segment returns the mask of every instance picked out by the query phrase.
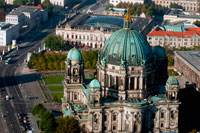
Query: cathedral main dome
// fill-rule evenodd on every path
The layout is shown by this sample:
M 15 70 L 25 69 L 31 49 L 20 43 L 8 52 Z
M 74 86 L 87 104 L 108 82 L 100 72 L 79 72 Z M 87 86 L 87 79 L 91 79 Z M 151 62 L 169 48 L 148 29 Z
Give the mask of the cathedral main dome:
M 144 36 L 135 30 L 132 29 L 132 24 L 130 18 L 126 18 L 124 24 L 124 28 L 119 30 L 115 32 L 108 38 L 99 54 L 99 59 L 105 63 L 106 63 L 118 65 L 126 63 L 127 65 L 132 66 L 140 66 L 152 61 L 152 50 L 149 44 Z

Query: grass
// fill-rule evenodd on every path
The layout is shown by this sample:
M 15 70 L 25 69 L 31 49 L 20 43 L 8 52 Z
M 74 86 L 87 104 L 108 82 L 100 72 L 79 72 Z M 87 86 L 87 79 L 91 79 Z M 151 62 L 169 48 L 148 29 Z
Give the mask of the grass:
M 53 101 L 56 102 L 61 103 L 61 99 L 64 95 L 64 93 L 52 93 Z
M 89 76 L 92 80 L 93 79 L 95 78 L 94 74 L 89 74 Z
M 49 91 L 63 91 L 64 89 L 64 87 L 62 86 L 48 86 Z
M 43 79 L 45 82 L 45 84 L 61 84 L 61 82 L 64 78 L 64 76 L 44 76 Z

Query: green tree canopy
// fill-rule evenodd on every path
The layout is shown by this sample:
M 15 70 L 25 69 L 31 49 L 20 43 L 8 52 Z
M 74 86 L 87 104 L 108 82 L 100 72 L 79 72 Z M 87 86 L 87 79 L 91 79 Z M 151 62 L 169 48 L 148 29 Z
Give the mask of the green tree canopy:
M 46 133 L 54 133 L 56 129 L 56 121 L 52 113 L 51 113 L 47 111 L 45 112 L 41 115 L 41 120 L 40 125 L 41 123 L 41 127 L 45 132 Z
M 51 34 L 47 36 L 45 40 L 46 47 L 51 49 L 52 50 L 58 50 L 56 51 L 62 50 L 66 50 L 68 47 L 67 43 L 65 43 L 65 42 L 62 38 L 61 36 Z
M 77 121 L 74 117 L 70 117 L 68 116 L 64 118 L 58 118 L 57 121 L 57 125 L 58 125 L 56 129 L 56 133 L 79 133 L 80 131 L 79 123 L 78 120 Z
M 171 3 L 170 6 L 170 8 L 183 9 L 183 7 L 182 6 L 175 3 Z
M 49 13 L 52 13 L 53 11 L 53 7 L 49 0 L 44 0 L 42 4 L 43 9 L 44 8 L 47 8 Z
M 5 8 L 6 6 L 6 4 L 4 0 L 0 0 L 0 8 Z
M 38 103 L 40 104 L 36 104 L 33 109 L 32 112 L 33 115 L 40 114 L 42 110 L 43 112 L 45 109 L 43 105 L 44 104 Z
M 124 2 L 121 2 L 114 7 L 119 8 L 129 8 L 130 10 L 131 15 L 136 15 L 134 16 L 138 15 L 136 16 L 142 15 L 140 14 L 144 12 L 146 16 L 150 16 L 155 15 L 162 16 L 165 12 L 167 8 L 160 6 L 162 5 L 148 4 L 137 4 L 139 3 L 131 4 L 133 3 L 129 4 L 128 4 Z
M 198 20 L 193 23 L 194 24 L 199 27 L 200 27 L 200 20 L 199 22 Z
M 109 8 L 111 8 L 114 6 L 112 4 L 108 4 L 105 8 L 106 12 Z

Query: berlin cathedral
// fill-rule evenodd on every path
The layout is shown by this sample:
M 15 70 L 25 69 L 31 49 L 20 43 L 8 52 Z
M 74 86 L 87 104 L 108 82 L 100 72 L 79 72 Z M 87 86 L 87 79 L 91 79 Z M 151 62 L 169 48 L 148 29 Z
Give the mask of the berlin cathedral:
M 167 67 L 167 57 L 164 48 L 157 46 L 152 49 L 144 36 L 132 28 L 132 23 L 129 12 L 128 12 L 124 22 L 124 28 L 113 33 L 106 41 L 98 56 L 96 78 L 91 81 L 92 82 L 87 83 L 84 75 L 84 61 L 81 53 L 78 49 L 74 48 L 70 50 L 65 61 L 66 67 L 65 77 L 63 81 L 64 89 L 64 96 L 62 99 L 62 109 L 64 116 L 73 116 L 78 119 L 82 128 L 89 132 L 99 133 L 103 132 L 108 133 L 139 133 L 152 132 L 156 133 L 165 132 L 178 132 L 178 114 L 180 101 L 178 101 L 177 97 L 180 86 L 178 80 L 173 76 L 168 76 Z

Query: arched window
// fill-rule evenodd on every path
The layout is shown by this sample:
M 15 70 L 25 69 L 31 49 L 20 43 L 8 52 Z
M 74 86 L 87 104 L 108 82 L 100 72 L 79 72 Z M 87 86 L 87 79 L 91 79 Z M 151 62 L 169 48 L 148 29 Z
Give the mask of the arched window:
M 160 117 L 163 118 L 164 118 L 164 112 L 161 112 L 161 113 Z

